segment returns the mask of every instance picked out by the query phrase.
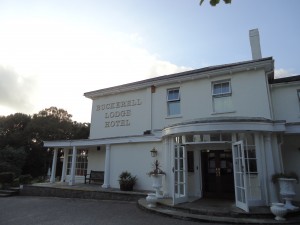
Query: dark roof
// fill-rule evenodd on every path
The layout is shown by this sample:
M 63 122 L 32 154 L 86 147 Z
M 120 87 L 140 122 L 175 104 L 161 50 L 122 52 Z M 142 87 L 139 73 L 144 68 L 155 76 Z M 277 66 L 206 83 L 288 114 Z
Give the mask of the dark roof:
M 134 82 L 120 85 L 102 89 L 84 93 L 84 94 L 87 98 L 90 94 L 91 95 L 95 94 L 99 92 L 104 92 L 112 90 L 118 90 L 134 85 L 146 84 L 146 83 L 150 84 L 156 82 L 164 81 L 176 78 L 181 78 L 189 76 L 193 76 L 195 74 L 200 74 L 208 72 L 215 71 L 222 69 L 230 69 L 236 67 L 243 66 L 247 66 L 255 63 L 273 61 L 273 57 L 266 57 L 268 58 L 263 58 L 255 60 L 251 60 L 233 63 L 220 65 L 213 66 L 197 69 L 192 70 L 183 72 L 165 75 L 147 79 Z M 269 69 L 273 71 L 273 67 Z
M 282 83 L 286 83 L 300 81 L 300 75 L 297 75 L 293 76 L 287 77 L 275 79 L 270 80 L 270 84 Z

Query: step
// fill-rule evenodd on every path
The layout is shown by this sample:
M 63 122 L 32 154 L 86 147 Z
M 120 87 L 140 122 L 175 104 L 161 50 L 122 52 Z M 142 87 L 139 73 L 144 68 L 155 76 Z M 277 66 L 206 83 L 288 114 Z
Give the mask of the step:
M 19 190 L 15 189 L 10 189 L 6 190 L 0 190 L 0 197 L 12 196 L 17 195 L 19 194 Z
M 0 193 L 0 197 L 9 197 L 13 195 L 10 194 Z
M 147 205 L 146 199 L 141 199 L 138 201 L 138 205 L 141 209 L 155 213 L 179 219 L 195 221 L 202 222 L 218 222 L 222 223 L 241 224 L 300 224 L 300 217 L 293 217 L 289 218 L 285 221 L 280 221 L 280 223 L 272 218 L 257 218 L 255 215 L 246 217 L 236 217 L 233 215 L 214 215 L 214 213 L 208 212 L 205 214 L 200 214 L 190 213 L 185 210 L 180 210 L 177 208 L 169 207 L 165 207 L 157 203 L 157 207 L 151 208 Z

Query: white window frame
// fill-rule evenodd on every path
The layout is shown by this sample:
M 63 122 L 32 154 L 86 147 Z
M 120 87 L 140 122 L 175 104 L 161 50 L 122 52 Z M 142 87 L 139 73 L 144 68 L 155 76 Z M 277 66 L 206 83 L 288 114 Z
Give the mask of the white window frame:
M 178 87 L 176 88 L 172 88 L 167 90 L 167 115 L 173 117 L 171 116 L 176 116 L 181 114 L 181 110 L 180 103 L 181 99 L 180 92 L 180 88 Z M 169 106 L 170 103 L 173 103 L 176 102 L 179 104 L 179 113 L 173 114 L 171 114 Z M 178 97 L 174 99 L 169 99 L 169 93 L 172 91 L 178 91 Z
M 224 80 L 220 81 L 217 81 L 212 83 L 212 96 L 215 97 L 219 97 L 230 96 L 232 95 L 231 82 L 230 80 Z M 224 83 L 228 83 L 229 88 L 228 92 L 220 93 L 214 93 L 215 88 L 214 90 L 215 85 L 226 84 Z
M 76 157 L 77 155 L 76 160 L 75 175 L 78 176 L 82 176 L 87 172 L 88 160 L 88 150 L 84 149 L 78 149 L 77 152 Z M 70 175 L 71 173 L 72 152 L 72 150 L 69 150 L 68 152 L 67 169 L 67 175 Z
M 233 109 L 231 97 L 232 95 L 231 80 L 229 79 L 225 79 L 227 80 L 221 80 L 212 82 L 211 86 L 212 102 L 213 110 L 213 114 L 226 113 L 230 113 L 235 112 Z M 220 100 L 223 105 L 227 100 L 229 100 L 229 104 L 228 107 L 222 107 L 220 108 L 217 104 L 217 102 L 220 102 Z M 215 86 L 217 85 L 221 85 L 221 92 L 217 93 L 216 92 Z M 223 91 L 222 85 L 224 84 L 228 84 L 228 90 L 225 89 L 225 87 Z M 220 99 L 225 98 L 222 100 Z

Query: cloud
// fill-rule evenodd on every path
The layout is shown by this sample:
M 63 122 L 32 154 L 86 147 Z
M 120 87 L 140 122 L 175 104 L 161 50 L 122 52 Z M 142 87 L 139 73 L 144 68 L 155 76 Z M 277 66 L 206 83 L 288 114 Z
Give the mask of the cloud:
M 288 70 L 280 68 L 281 69 L 276 69 L 275 72 L 275 78 L 280 78 L 292 76 L 297 75 L 295 74 L 290 70 Z
M 86 122 L 90 120 L 91 101 L 82 96 L 84 92 L 105 88 L 163 75 L 184 71 L 191 68 L 181 67 L 160 58 L 157 54 L 147 51 L 143 46 L 144 38 L 137 33 L 128 34 L 122 33 L 115 35 L 96 30 L 91 30 L 85 27 L 73 27 L 63 23 L 58 23 L 54 21 L 14 21 L 8 24 L 0 26 L 1 30 L 0 41 L 0 65 L 7 65 L 11 67 L 0 67 L 0 115 L 5 114 L 3 107 L 14 109 L 8 113 L 21 112 L 31 114 L 52 106 L 63 108 L 73 115 L 75 121 Z
M 33 109 L 32 98 L 34 95 L 34 91 L 36 86 L 36 82 L 34 78 L 21 76 L 12 69 L 0 65 L 0 104 L 2 107 L 9 108 L 16 110 L 26 111 L 30 111 Z

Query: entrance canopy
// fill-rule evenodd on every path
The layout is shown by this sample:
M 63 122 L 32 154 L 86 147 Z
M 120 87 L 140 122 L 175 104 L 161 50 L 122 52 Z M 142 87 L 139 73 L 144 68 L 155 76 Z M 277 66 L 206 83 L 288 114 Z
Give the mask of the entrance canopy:
M 163 129 L 162 136 L 174 135 L 182 133 L 205 132 L 212 132 L 229 131 L 233 131 L 237 132 L 241 131 L 243 132 L 247 131 L 253 132 L 257 131 L 268 132 L 285 132 L 286 130 L 285 121 L 279 120 L 281 121 L 276 121 L 264 118 L 258 117 L 217 117 L 215 118 L 207 118 L 188 121 L 183 122 L 176 124 L 171 125 Z

